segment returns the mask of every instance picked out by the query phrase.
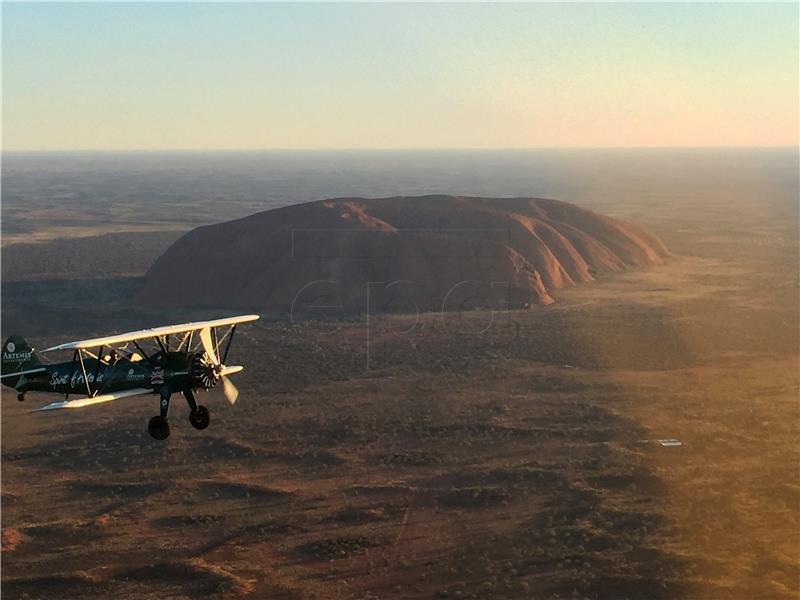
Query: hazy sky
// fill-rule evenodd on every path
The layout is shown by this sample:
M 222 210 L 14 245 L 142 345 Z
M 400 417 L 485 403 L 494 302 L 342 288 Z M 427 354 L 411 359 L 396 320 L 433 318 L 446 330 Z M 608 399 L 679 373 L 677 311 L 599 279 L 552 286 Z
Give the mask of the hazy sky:
M 798 4 L 279 4 L 3 4 L 3 149 L 326 148 L 764 145 L 798 145 Z

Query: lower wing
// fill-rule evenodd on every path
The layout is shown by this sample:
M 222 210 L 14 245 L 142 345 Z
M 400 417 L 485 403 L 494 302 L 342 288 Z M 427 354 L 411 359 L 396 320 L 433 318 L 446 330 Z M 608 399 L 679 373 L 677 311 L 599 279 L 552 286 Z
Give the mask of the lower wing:
M 45 411 L 70 408 L 80 408 L 91 405 L 139 395 L 152 394 L 154 390 L 143 388 L 136 388 L 134 389 L 126 390 L 97 396 L 77 399 L 54 402 L 38 409 L 32 412 Z

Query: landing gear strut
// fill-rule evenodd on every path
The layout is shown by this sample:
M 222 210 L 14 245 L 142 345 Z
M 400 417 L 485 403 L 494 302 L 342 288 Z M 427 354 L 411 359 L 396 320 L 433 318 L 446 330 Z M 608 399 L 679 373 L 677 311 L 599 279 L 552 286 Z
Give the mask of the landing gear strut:
M 153 438 L 160 441 L 165 439 L 169 436 L 170 428 L 167 417 L 168 413 L 171 393 L 167 387 L 161 389 L 160 414 L 151 418 L 148 425 L 148 432 Z
M 208 408 L 202 405 L 197 405 L 192 391 L 188 389 L 183 392 L 190 409 L 190 413 L 189 420 L 193 427 L 199 430 L 202 430 L 208 427 L 210 423 L 210 414 Z

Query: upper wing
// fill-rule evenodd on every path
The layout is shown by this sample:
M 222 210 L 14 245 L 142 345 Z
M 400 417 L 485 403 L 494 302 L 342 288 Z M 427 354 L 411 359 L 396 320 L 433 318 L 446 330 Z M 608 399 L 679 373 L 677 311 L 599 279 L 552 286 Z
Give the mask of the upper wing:
M 71 400 L 67 400 L 54 402 L 35 410 L 34 412 L 70 408 L 79 408 L 95 404 L 112 401 L 118 399 L 139 395 L 150 394 L 154 393 L 152 389 L 140 388 L 136 388 L 92 397 L 82 398 Z
M 206 328 L 219 327 L 253 321 L 259 319 L 259 315 L 243 315 L 221 319 L 152 328 L 104 337 L 71 342 L 48 348 L 42 352 L 47 352 L 56 350 L 96 348 L 101 346 L 118 344 L 131 341 L 157 337 L 199 330 Z

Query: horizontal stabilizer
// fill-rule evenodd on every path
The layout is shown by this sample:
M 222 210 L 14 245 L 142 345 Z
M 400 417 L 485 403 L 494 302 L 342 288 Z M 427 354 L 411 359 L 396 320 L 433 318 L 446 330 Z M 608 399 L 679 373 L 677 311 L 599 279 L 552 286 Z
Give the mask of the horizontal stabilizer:
M 22 371 L 17 372 L 7 373 L 0 375 L 0 378 L 16 377 L 19 376 L 32 374 L 46 371 L 46 367 L 39 367 L 41 368 L 30 369 Z
M 153 393 L 153 389 L 137 388 L 93 397 L 81 398 L 73 400 L 66 400 L 52 403 L 31 412 L 36 412 L 53 410 L 71 408 L 81 408 L 87 406 L 111 401 L 123 398 Z

